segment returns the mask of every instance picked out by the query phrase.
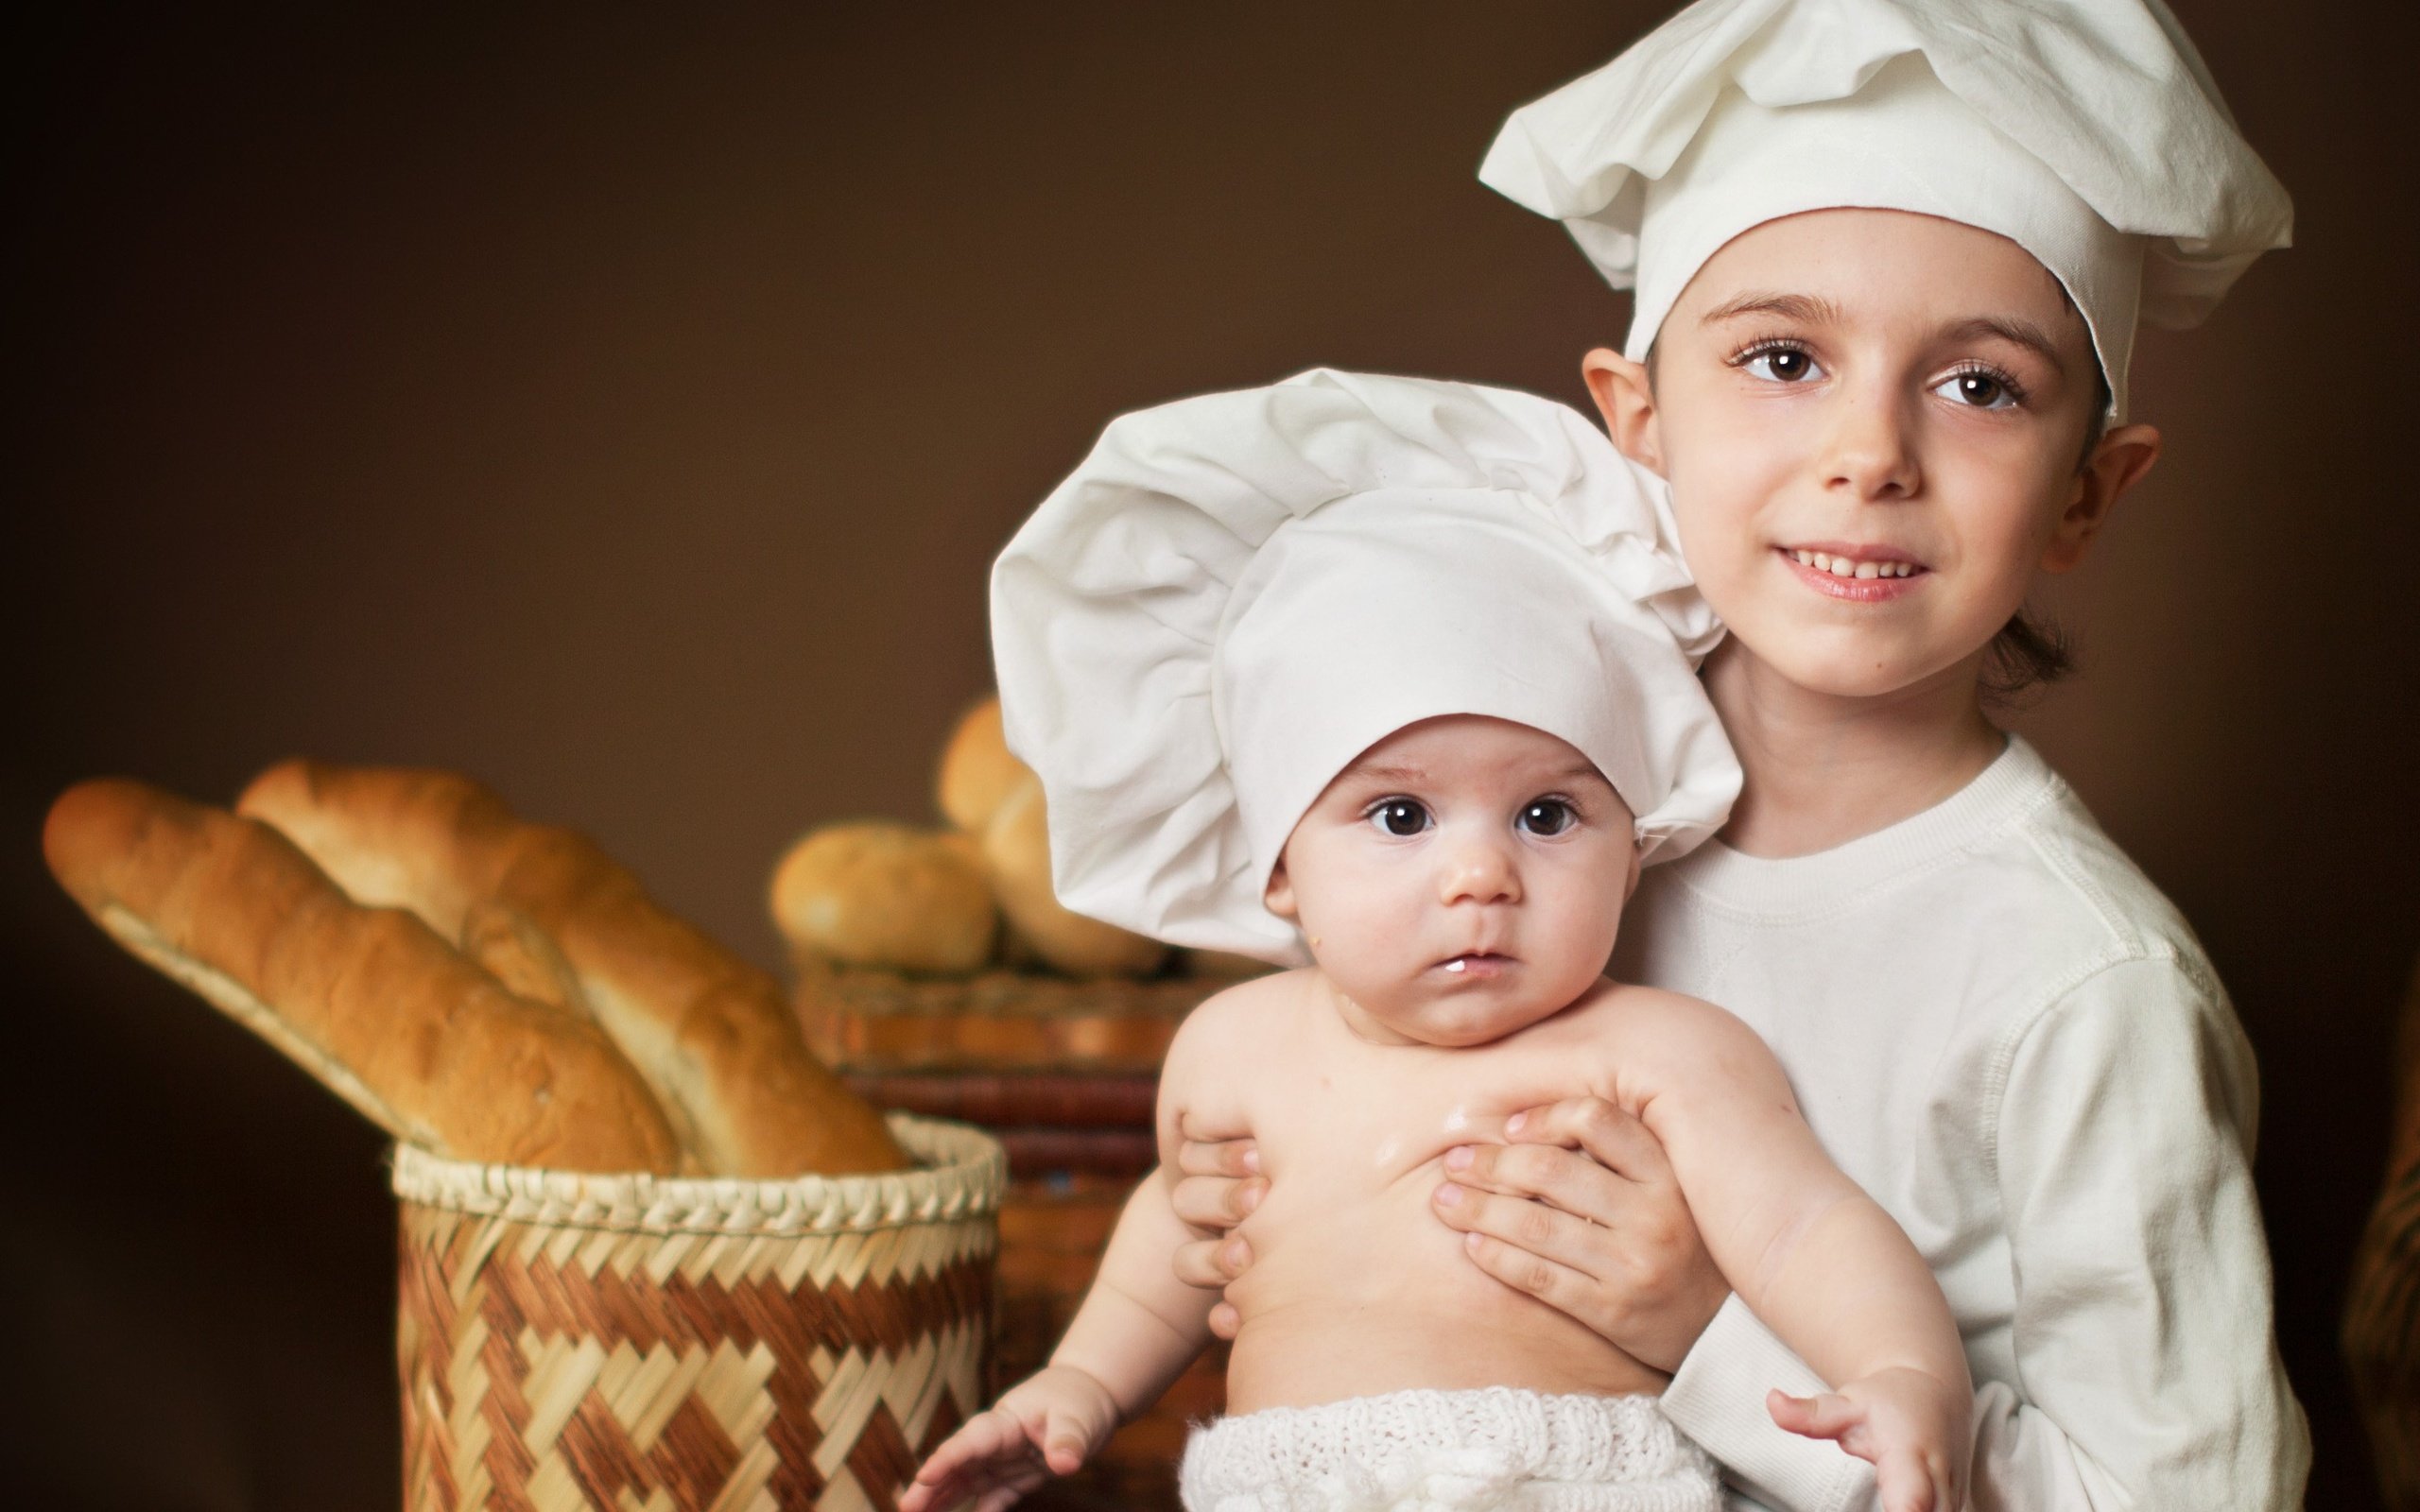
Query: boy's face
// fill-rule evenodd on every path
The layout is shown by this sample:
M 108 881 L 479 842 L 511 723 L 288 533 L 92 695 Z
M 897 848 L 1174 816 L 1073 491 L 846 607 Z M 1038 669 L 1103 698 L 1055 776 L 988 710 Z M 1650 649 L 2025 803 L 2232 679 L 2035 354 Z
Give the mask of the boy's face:
M 1633 815 L 1589 760 L 1566 742 L 1529 727 L 1480 716 L 1452 714 L 1409 726 L 1370 747 L 1330 783 L 1293 830 L 1268 889 L 1271 910 L 1297 920 L 1322 970 L 1348 1001 L 1345 1017 L 1357 1033 L 1379 1042 L 1467 1045 L 1494 1040 L 1551 1015 L 1579 998 L 1602 973 L 1637 867 Z
M 2100 404 L 2097 362 L 2086 327 L 2048 271 L 2014 241 L 1956 222 L 1904 212 L 1841 209 L 1795 215 L 1756 227 L 1727 245 L 1700 269 L 1660 329 L 1653 379 L 1612 352 L 1591 353 L 1587 372 L 1618 444 L 1670 481 L 1684 552 L 1706 597 L 1748 651 L 1803 687 L 1844 696 L 1887 695 L 1943 677 L 1970 676 L 1988 642 L 2020 607 L 2036 572 L 2073 566 L 2117 497 L 2156 456 L 2156 432 L 2122 426 L 2083 453 Z

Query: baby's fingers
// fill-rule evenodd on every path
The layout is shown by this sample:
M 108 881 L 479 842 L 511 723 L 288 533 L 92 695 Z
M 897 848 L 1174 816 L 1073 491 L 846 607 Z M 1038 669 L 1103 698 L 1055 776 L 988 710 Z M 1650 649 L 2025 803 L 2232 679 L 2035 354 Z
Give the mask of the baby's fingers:
M 1846 1397 L 1829 1393 L 1805 1398 L 1790 1396 L 1777 1389 L 1768 1392 L 1768 1411 L 1777 1425 L 1789 1432 L 1808 1437 L 1841 1441 L 1842 1448 L 1856 1453 L 1858 1448 L 1845 1440 L 1866 1420 L 1863 1408 Z
M 1054 1406 L 1046 1415 L 1038 1442 L 1046 1464 L 1053 1474 L 1068 1476 L 1080 1469 L 1090 1451 L 1093 1435 L 1089 1425 L 1074 1412 Z
M 1911 1450 L 1893 1450 L 1883 1452 L 1876 1461 L 1876 1486 L 1885 1512 L 1955 1512 L 1945 1499 L 1946 1493 L 1921 1454 Z

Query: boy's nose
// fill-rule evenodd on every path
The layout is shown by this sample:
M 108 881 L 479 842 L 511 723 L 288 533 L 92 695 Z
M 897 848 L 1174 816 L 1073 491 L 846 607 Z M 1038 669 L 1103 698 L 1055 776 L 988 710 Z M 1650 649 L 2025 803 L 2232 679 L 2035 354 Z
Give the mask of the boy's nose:
M 1828 488 L 1844 491 L 1859 502 L 1880 502 L 1912 497 L 1923 482 L 1913 435 L 1913 419 L 1895 395 L 1876 388 L 1871 390 L 1844 389 L 1838 404 L 1821 461 Z
M 1446 847 L 1440 877 L 1440 898 L 1443 903 L 1517 902 L 1520 897 L 1518 868 L 1507 843 L 1493 837 L 1468 836 Z

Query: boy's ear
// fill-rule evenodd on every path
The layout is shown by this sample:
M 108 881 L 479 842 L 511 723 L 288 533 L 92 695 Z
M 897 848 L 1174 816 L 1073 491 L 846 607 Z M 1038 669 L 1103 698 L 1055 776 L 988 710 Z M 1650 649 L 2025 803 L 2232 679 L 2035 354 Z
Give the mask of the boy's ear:
M 2098 441 L 2075 477 L 2068 502 L 2056 524 L 2040 561 L 2044 572 L 2064 573 L 2079 565 L 2123 494 L 2147 474 L 2159 456 L 2162 443 L 2159 432 L 2148 424 L 2128 424 L 2112 429 Z
M 1642 874 L 1641 850 L 1635 840 L 1631 849 L 1628 875 L 1623 893 L 1623 902 L 1625 909 L 1634 897 Z
M 1632 459 L 1660 475 L 1665 474 L 1651 379 L 1647 366 L 1608 348 L 1597 348 L 1582 358 L 1582 375 L 1616 447 Z
M 1292 919 L 1298 918 L 1295 901 L 1282 852 L 1264 889 L 1264 902 L 1270 912 L 1281 918 Z

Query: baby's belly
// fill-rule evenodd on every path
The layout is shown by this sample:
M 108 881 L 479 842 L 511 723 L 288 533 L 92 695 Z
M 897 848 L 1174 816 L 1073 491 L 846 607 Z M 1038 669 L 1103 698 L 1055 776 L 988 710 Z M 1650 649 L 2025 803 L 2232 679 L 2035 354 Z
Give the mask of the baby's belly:
M 1276 1406 L 1305 1406 L 1405 1388 L 1465 1389 L 1502 1385 L 1548 1392 L 1616 1394 L 1660 1391 L 1665 1380 L 1564 1314 L 1494 1279 L 1464 1253 L 1461 1235 L 1439 1223 L 1428 1206 L 1441 1171 L 1433 1160 L 1376 1192 L 1345 1193 L 1278 1184 L 1247 1228 L 1257 1258 L 1229 1293 L 1242 1318 L 1227 1374 L 1228 1410 L 1238 1413 Z

